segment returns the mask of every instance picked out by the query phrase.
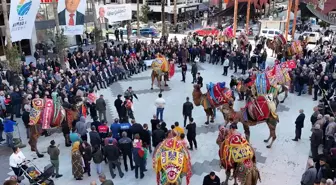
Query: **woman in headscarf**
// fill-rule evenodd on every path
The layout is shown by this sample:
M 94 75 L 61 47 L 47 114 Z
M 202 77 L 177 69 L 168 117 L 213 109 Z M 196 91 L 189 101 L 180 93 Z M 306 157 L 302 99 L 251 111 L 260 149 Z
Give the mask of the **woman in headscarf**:
M 78 180 L 82 180 L 83 174 L 84 173 L 82 165 L 83 164 L 82 160 L 82 156 L 79 150 L 80 146 L 80 142 L 78 141 L 76 142 L 74 142 L 73 145 L 71 153 L 72 157 L 72 173 L 75 179 Z

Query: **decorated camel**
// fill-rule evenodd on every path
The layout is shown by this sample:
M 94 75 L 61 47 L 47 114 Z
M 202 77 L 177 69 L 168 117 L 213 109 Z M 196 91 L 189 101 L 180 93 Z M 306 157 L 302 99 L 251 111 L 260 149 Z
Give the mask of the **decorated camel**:
M 182 141 L 176 137 L 172 137 L 164 140 L 157 146 L 154 152 L 153 157 L 153 168 L 156 174 L 157 184 L 160 185 L 182 185 L 182 179 L 185 175 L 186 179 L 186 185 L 189 185 L 191 176 L 192 175 L 191 166 L 190 156 L 188 150 L 184 145 Z
M 272 94 L 272 98 L 273 97 L 277 107 L 279 103 L 280 103 L 284 102 L 288 96 L 290 80 L 290 75 L 289 77 L 288 69 L 284 68 L 279 65 L 275 65 L 272 69 L 262 72 L 257 72 L 256 74 L 252 74 L 248 79 L 244 80 L 242 80 L 242 79 L 238 81 L 237 89 L 238 93 L 242 94 L 244 93 L 249 89 L 250 89 L 252 97 L 258 96 L 261 95 Z M 284 93 L 284 98 L 280 101 L 278 97 L 281 94 Z
M 249 127 L 262 123 L 266 122 L 269 128 L 270 134 L 268 139 L 264 140 L 264 142 L 268 142 L 272 138 L 271 143 L 266 148 L 271 148 L 273 143 L 276 138 L 276 126 L 279 121 L 278 115 L 276 113 L 276 105 L 274 101 L 272 101 L 272 94 L 264 96 L 258 96 L 249 100 L 243 108 L 239 111 L 235 111 L 231 103 L 225 104 L 221 107 L 221 111 L 223 114 L 226 123 L 232 122 L 235 123 L 241 122 L 243 125 L 246 139 L 249 141 L 250 131 Z
M 212 84 L 214 83 L 207 84 L 207 92 L 204 94 L 202 93 L 201 88 L 199 85 L 194 85 L 194 89 L 192 93 L 193 101 L 196 106 L 198 106 L 202 105 L 206 114 L 207 120 L 204 124 L 209 124 L 209 119 L 211 121 L 210 122 L 214 122 L 214 109 L 221 106 L 222 105 L 229 102 L 229 101 L 233 101 L 232 94 L 231 90 L 229 88 L 225 87 L 225 82 L 221 82 L 223 83 Z
M 259 170 L 257 169 L 256 162 L 255 154 L 254 150 L 247 140 L 238 133 L 233 129 L 227 129 L 223 127 L 222 130 L 225 134 L 224 138 L 218 138 L 217 141 L 220 147 L 219 154 L 221 167 L 226 168 L 226 178 L 222 185 L 228 185 L 229 178 L 231 174 L 231 170 L 233 170 L 234 185 L 238 185 L 237 180 L 243 185 L 256 185 L 258 182 L 258 180 L 261 181 Z
M 163 78 L 164 82 L 164 86 L 168 86 L 167 81 L 175 74 L 170 72 L 172 71 L 173 73 L 174 69 L 174 64 L 170 64 L 164 56 L 158 53 L 156 59 L 154 59 L 151 65 L 152 70 L 151 77 L 152 82 L 151 85 L 151 90 L 153 90 L 154 81 L 156 80 L 161 91 L 162 90 L 163 90 L 161 82 Z
M 48 98 L 42 98 L 44 99 L 38 97 L 32 100 L 32 108 L 30 111 L 30 118 L 29 122 L 30 134 L 30 138 L 29 142 L 32 151 L 37 151 L 37 141 L 43 130 L 47 134 L 51 134 L 54 132 L 56 132 L 63 122 L 67 122 L 70 129 L 72 128 L 72 121 L 78 119 L 78 115 L 86 115 L 86 110 L 85 105 L 83 100 L 80 96 L 76 96 L 76 100 L 77 104 L 72 105 L 66 106 L 62 105 L 61 99 L 56 92 L 52 92 L 52 99 Z

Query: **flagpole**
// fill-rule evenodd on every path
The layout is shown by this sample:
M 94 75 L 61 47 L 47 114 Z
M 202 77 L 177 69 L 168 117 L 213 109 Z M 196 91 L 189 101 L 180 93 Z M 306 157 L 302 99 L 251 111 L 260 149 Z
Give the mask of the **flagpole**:
M 238 0 L 235 0 L 234 5 L 234 19 L 233 32 L 234 38 L 236 35 L 237 26 L 238 12 Z
M 293 39 L 295 34 L 296 28 L 297 18 L 296 20 L 298 8 L 299 2 L 299 0 L 295 0 L 294 13 L 294 17 L 292 31 L 292 39 Z
M 249 28 L 250 14 L 251 0 L 248 0 L 247 12 L 246 23 L 246 33 L 250 32 L 249 31 Z
M 290 17 L 292 2 L 292 0 L 288 0 L 288 4 L 287 17 L 286 23 L 285 36 L 286 42 L 288 39 L 289 25 L 290 21 Z M 294 17 L 295 19 L 297 18 L 295 17 Z

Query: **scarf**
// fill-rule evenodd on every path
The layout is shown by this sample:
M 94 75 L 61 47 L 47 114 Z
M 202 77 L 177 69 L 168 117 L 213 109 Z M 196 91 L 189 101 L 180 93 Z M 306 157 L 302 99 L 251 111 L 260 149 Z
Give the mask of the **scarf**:
M 74 142 L 72 147 L 72 151 L 71 151 L 73 155 L 76 151 L 78 151 L 80 146 L 80 142 L 79 141 L 75 141 L 77 142 Z

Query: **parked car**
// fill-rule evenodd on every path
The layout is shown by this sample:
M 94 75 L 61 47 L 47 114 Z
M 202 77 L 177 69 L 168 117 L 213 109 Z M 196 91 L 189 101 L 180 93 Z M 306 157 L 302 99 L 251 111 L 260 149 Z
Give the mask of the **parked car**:
M 326 31 L 323 36 L 322 39 L 323 46 L 324 45 L 328 45 L 332 43 L 333 43 L 333 32 L 331 31 Z
M 203 28 L 195 31 L 195 33 L 199 35 L 200 36 L 216 35 L 218 35 L 220 31 L 216 28 L 212 27 L 205 27 L 207 28 Z
M 282 31 L 281 31 L 277 29 L 273 29 L 263 28 L 265 29 L 261 29 L 259 35 L 259 37 L 265 37 L 269 39 L 273 40 L 276 35 L 282 34 Z
M 319 32 L 304 32 L 301 35 L 300 33 L 300 37 L 303 37 L 304 40 L 307 39 L 308 44 L 315 44 L 315 45 L 320 43 L 321 41 L 321 36 Z
M 141 29 L 140 30 L 140 35 L 146 37 L 159 37 L 159 32 L 154 28 L 143 28 Z
M 145 23 L 140 21 L 139 23 L 139 27 L 142 28 L 148 27 L 148 24 Z M 137 29 L 137 22 L 135 21 L 136 22 L 132 22 L 131 25 L 132 29 Z

